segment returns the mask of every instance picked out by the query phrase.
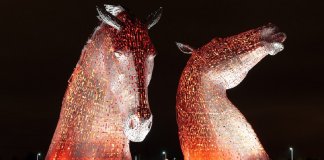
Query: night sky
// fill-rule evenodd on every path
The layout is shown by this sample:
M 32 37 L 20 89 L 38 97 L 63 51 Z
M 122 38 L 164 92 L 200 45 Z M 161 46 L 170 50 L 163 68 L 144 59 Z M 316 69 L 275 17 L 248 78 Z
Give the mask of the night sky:
M 0 105 L 0 159 L 36 159 L 35 153 L 40 152 L 45 156 L 59 117 L 62 99 L 66 89 L 68 80 L 79 58 L 82 48 L 100 22 L 97 18 L 96 6 L 104 3 L 111 4 L 121 4 L 132 11 L 139 18 L 144 20 L 148 14 L 163 6 L 163 14 L 160 22 L 150 30 L 150 35 L 158 53 L 155 59 L 155 67 L 149 89 L 149 99 L 152 112 L 154 116 L 152 129 L 145 140 L 141 143 L 131 143 L 132 155 L 141 154 L 141 158 L 147 160 L 155 160 L 161 158 L 161 153 L 164 149 L 171 158 L 183 159 L 178 139 L 175 112 L 175 96 L 179 78 L 189 56 L 181 53 L 173 42 L 177 41 L 189 44 L 195 48 L 199 48 L 215 37 L 227 37 L 272 22 L 287 34 L 284 50 L 275 56 L 268 56 L 252 69 L 244 81 L 238 86 L 228 91 L 228 97 L 239 109 L 251 124 L 269 155 L 273 159 L 287 158 L 289 154 L 289 145 L 294 147 L 296 157 L 318 157 L 324 158 L 324 47 L 323 43 L 324 33 L 324 1 L 300 0 L 253 0 L 249 1 L 221 0 L 190 1 L 182 0 L 165 1 L 157 0 L 88 1 L 64 0 L 48 1 L 40 0 L 1 0 L 0 5 L 0 31 L 1 35 L 0 62 L 1 73 L 0 84 L 0 92 L 1 96 Z

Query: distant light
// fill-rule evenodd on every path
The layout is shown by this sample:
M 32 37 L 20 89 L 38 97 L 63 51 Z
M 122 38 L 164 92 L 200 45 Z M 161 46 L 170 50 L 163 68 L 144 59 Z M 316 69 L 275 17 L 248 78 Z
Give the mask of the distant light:
M 162 154 L 166 154 L 166 152 L 164 151 L 162 151 Z
M 39 153 L 38 151 L 36 158 L 36 160 L 39 160 L 39 158 L 41 155 L 40 151 Z
M 291 160 L 295 159 L 292 157 L 294 157 L 293 153 L 294 151 L 292 147 L 289 147 L 289 148 L 291 155 Z

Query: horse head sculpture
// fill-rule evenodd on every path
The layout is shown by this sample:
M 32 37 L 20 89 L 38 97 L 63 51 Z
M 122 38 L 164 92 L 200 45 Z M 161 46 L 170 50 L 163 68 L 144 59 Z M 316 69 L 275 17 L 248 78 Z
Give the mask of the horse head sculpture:
M 176 105 L 177 109 L 177 119 L 179 131 L 179 137 L 185 160 L 205 160 L 234 159 L 267 159 L 269 158 L 258 139 L 251 126 L 240 112 L 228 99 L 226 95 L 226 90 L 237 86 L 245 77 L 250 69 L 254 66 L 267 55 L 274 55 L 283 49 L 283 43 L 286 38 L 285 34 L 278 31 L 277 27 L 269 23 L 268 25 L 255 29 L 227 38 L 216 38 L 204 46 L 198 49 L 194 49 L 188 45 L 177 43 L 180 50 L 185 53 L 192 54 L 181 76 L 178 88 Z
M 148 30 L 157 23 L 161 16 L 162 8 L 150 15 L 145 22 L 133 17 L 121 6 L 105 5 L 105 8 L 97 7 L 98 17 L 102 22 L 96 29 L 92 36 L 88 41 L 83 50 L 79 61 L 69 81 L 69 85 L 64 97 L 59 121 L 50 146 L 46 159 L 51 159 L 68 160 L 72 159 L 79 160 L 93 159 L 130 160 L 129 141 L 138 142 L 143 141 L 150 130 L 152 125 L 152 115 L 148 101 L 148 86 L 151 78 L 156 52 L 148 34 Z

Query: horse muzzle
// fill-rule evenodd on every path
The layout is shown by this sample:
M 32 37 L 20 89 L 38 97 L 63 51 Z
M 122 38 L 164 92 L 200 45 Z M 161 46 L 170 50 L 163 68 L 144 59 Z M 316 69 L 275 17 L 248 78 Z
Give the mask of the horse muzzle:
M 126 119 L 124 129 L 124 133 L 129 140 L 133 142 L 142 142 L 145 138 L 146 136 L 149 132 L 152 126 L 152 115 L 147 119 L 141 118 L 136 114 L 132 114 Z

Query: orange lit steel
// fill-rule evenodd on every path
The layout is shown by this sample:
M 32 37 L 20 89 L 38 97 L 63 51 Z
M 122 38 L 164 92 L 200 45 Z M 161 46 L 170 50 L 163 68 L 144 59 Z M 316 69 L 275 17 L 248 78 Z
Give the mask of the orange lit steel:
M 129 16 L 121 6 L 105 5 L 104 9 L 98 9 L 99 19 L 103 22 L 96 29 L 92 36 L 88 41 L 83 50 L 79 61 L 71 77 L 62 103 L 62 107 L 59 120 L 46 159 L 51 160 L 131 160 L 131 155 L 129 149 L 129 140 L 136 142 L 143 141 L 150 130 L 152 123 L 152 116 L 148 101 L 147 90 L 152 74 L 155 53 L 155 49 L 152 44 L 148 34 L 148 28 L 156 24 L 161 15 L 161 9 L 150 15 L 146 23 Z
M 192 54 L 181 76 L 178 88 L 176 105 L 177 113 L 177 120 L 179 132 L 179 137 L 183 154 L 185 160 L 252 160 L 265 160 L 270 159 L 258 139 L 251 126 L 240 112 L 229 100 L 226 95 L 226 90 L 237 86 L 245 77 L 250 69 L 268 54 L 273 55 L 279 52 L 283 49 L 282 43 L 286 37 L 284 33 L 278 32 L 274 25 L 271 24 L 255 29 L 227 38 L 216 38 L 203 47 L 196 50 L 187 45 L 176 43 L 182 52 Z

